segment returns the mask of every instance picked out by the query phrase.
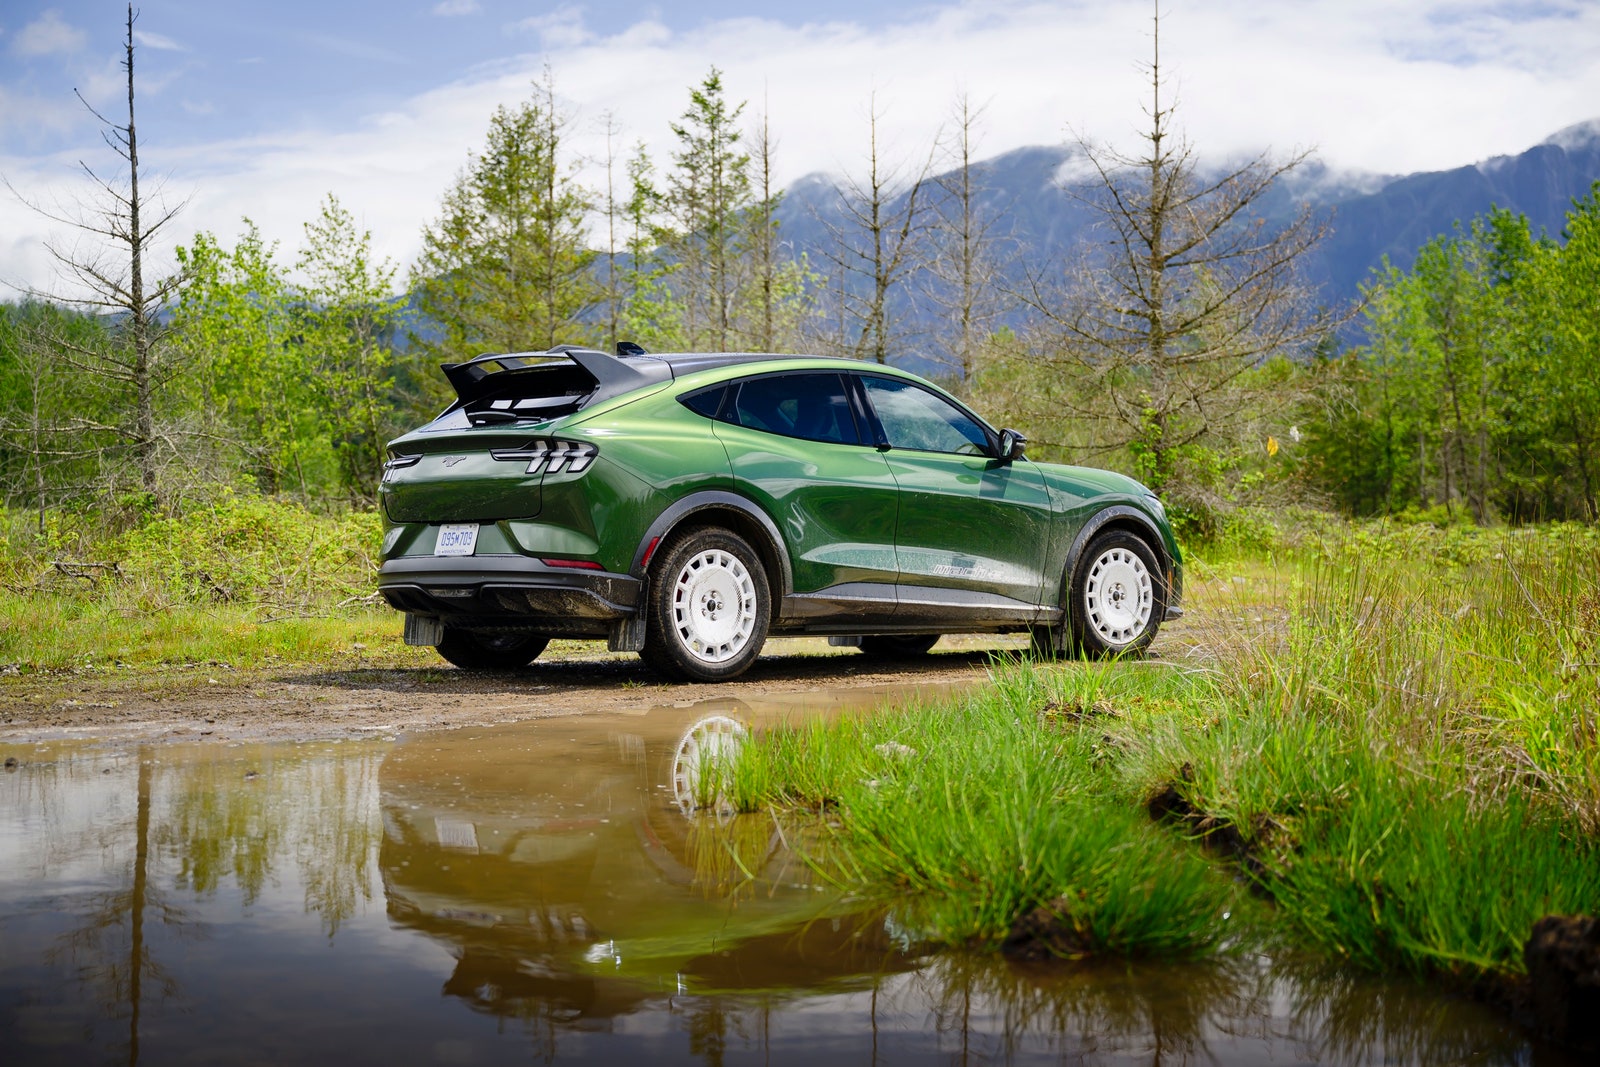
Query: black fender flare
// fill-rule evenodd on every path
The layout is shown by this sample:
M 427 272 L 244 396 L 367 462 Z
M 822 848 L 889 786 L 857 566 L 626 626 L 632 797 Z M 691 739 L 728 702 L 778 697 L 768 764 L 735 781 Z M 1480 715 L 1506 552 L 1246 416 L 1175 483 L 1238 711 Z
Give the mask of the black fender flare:
M 662 540 L 681 524 L 698 513 L 713 510 L 734 510 L 755 524 L 764 536 L 766 544 L 752 546 L 776 562 L 777 588 L 772 590 L 774 604 L 779 604 L 793 589 L 793 579 L 791 563 L 779 529 L 767 513 L 747 498 L 725 490 L 706 490 L 691 493 L 668 506 L 649 526 L 637 547 L 628 573 L 643 580 L 646 576 L 646 563 Z
M 1059 602 L 1064 612 L 1071 612 L 1070 597 L 1072 578 L 1084 549 L 1099 533 L 1112 524 L 1135 525 L 1144 532 L 1157 557 L 1162 570 L 1160 586 L 1164 610 L 1171 593 L 1166 587 L 1166 573 L 1172 566 L 1165 541 L 1154 520 L 1140 509 L 1124 504 L 1114 504 L 1095 513 L 1082 527 L 1069 549 L 1065 563 L 1059 591 Z

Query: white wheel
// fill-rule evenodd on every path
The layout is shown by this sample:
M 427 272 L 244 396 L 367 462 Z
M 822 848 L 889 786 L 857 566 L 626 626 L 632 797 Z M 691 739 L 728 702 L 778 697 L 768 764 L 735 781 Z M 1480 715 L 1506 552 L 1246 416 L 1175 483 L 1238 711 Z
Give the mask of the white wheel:
M 672 545 L 653 577 L 646 644 L 642 654 L 657 670 L 686 680 L 719 681 L 738 676 L 755 660 L 765 640 L 770 612 L 767 579 L 756 554 L 743 539 L 728 531 L 714 528 L 693 531 Z
M 1092 655 L 1112 655 L 1141 648 L 1150 643 L 1160 623 L 1159 614 L 1166 600 L 1160 587 L 1153 554 L 1143 541 L 1124 531 L 1114 531 L 1095 539 L 1086 551 L 1074 581 L 1072 633 L 1078 647 Z
M 680 810 L 687 815 L 704 808 L 714 808 L 719 815 L 732 814 L 714 776 L 724 773 L 748 735 L 746 728 L 736 720 L 724 715 L 712 715 L 697 721 L 685 733 L 676 746 L 671 772 L 673 796 Z
M 749 643 L 755 631 L 757 600 L 754 581 L 748 568 L 726 549 L 714 548 L 697 552 L 685 561 L 673 580 L 671 615 L 676 633 L 688 652 L 706 664 L 720 664 L 735 658 Z
M 1153 605 L 1153 585 L 1150 573 L 1143 561 L 1129 549 L 1118 547 L 1104 552 L 1091 563 L 1084 592 L 1084 606 L 1088 623 L 1108 645 L 1127 645 L 1149 624 Z

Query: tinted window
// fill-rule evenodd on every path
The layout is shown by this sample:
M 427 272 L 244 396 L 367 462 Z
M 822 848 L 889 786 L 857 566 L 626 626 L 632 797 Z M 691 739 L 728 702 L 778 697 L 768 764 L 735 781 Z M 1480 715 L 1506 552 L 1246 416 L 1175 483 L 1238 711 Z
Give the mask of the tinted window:
M 724 416 L 744 427 L 800 439 L 857 445 L 859 438 L 841 374 L 833 373 L 807 373 L 769 376 L 748 379 L 740 383 L 732 411 Z
M 890 447 L 924 451 L 978 455 L 989 454 L 989 438 L 984 428 L 962 410 L 944 398 L 915 384 L 894 379 L 862 377 L 868 396 Z
M 724 396 L 727 390 L 727 385 L 719 385 L 680 397 L 679 402 L 698 414 L 710 418 L 716 418 L 722 406 Z

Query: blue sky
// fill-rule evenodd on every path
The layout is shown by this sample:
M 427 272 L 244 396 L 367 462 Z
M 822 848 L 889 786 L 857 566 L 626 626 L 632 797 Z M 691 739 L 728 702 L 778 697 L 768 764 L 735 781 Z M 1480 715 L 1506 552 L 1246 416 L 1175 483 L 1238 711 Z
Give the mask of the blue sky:
M 247 214 L 291 254 L 323 194 L 335 192 L 403 269 L 447 184 L 482 137 L 494 105 L 519 101 L 547 63 L 572 121 L 568 131 L 590 181 L 602 180 L 603 116 L 611 114 L 625 145 L 643 139 L 660 159 L 670 150 L 667 124 L 685 105 L 688 87 L 713 64 L 723 68 L 730 94 L 771 117 L 782 182 L 812 171 L 854 171 L 864 160 L 868 100 L 875 100 L 890 157 L 925 156 L 961 91 L 983 106 L 980 154 L 1063 140 L 1072 130 L 1115 145 L 1138 127 L 1150 41 L 1148 0 L 936 2 L 749 2 L 536 4 L 506 0 L 357 0 L 353 2 L 148 0 L 138 6 L 139 123 L 143 160 L 173 201 L 185 201 L 176 239 L 203 227 L 229 239 Z M 1467 0 L 1168 0 L 1163 25 L 1164 62 L 1180 96 L 1180 122 L 1203 155 L 1312 147 L 1331 167 L 1389 172 L 1450 167 L 1525 148 L 1564 126 L 1600 116 L 1600 0 L 1504 3 Z M 25 197 L 49 201 L 78 195 L 77 162 L 114 165 L 74 88 L 115 118 L 121 105 L 120 48 L 126 5 L 108 0 L 0 0 L 0 173 Z M 46 226 L 0 189 L 0 284 L 50 287 Z

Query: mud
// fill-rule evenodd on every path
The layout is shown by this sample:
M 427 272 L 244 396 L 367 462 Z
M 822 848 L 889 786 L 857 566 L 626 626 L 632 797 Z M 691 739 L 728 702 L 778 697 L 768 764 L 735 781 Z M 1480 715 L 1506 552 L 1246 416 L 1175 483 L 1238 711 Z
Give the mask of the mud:
M 0 744 L 79 738 L 116 743 L 351 739 L 506 723 L 577 714 L 627 712 L 717 698 L 762 699 L 774 695 L 904 693 L 920 689 L 955 690 L 983 682 L 994 656 L 1021 653 L 1025 638 L 947 638 L 932 654 L 915 660 L 875 660 L 849 649 L 825 654 L 819 641 L 775 640 L 749 673 L 729 684 L 677 684 L 664 682 L 633 655 L 598 652 L 592 644 L 575 644 L 510 675 L 465 671 L 443 664 L 424 668 L 295 666 L 239 671 L 222 664 L 197 664 L 182 668 L 117 670 L 52 676 L 13 676 L 0 680 Z

